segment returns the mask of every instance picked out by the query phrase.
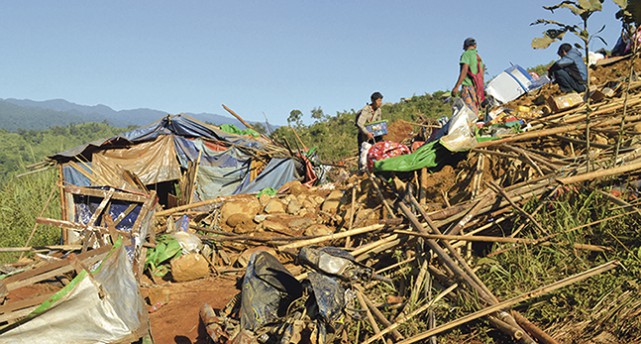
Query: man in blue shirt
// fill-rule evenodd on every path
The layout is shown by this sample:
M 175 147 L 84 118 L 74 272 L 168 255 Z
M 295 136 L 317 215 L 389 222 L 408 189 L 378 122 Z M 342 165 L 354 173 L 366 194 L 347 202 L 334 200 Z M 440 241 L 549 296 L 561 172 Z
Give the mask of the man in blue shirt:
M 575 91 L 576 92 L 583 92 L 586 90 L 587 74 L 587 67 L 580 52 L 567 43 L 563 43 L 559 48 L 557 53 L 561 57 L 548 70 L 548 75 L 552 77 L 562 91 L 567 93 Z

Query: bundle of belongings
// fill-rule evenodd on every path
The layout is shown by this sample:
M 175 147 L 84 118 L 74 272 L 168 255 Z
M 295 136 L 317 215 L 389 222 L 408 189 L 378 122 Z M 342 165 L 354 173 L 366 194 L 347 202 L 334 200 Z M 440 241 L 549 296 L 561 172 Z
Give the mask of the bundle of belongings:
M 355 303 L 358 284 L 367 282 L 376 277 L 372 269 L 358 263 L 348 252 L 336 247 L 304 247 L 299 253 L 297 259 L 298 263 L 310 269 L 301 283 L 273 256 L 264 251 L 255 252 L 251 257 L 242 281 L 241 292 L 223 310 L 214 310 L 206 303 L 201 310 L 201 318 L 211 339 L 216 343 L 238 344 L 243 343 L 329 343 L 349 325 L 349 319 L 360 319 L 361 315 L 355 311 Z

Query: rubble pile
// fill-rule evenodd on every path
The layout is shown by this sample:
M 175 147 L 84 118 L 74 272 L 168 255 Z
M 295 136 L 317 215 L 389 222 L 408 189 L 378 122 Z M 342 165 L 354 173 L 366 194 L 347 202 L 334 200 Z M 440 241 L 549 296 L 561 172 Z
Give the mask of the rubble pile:
M 544 86 L 510 103 L 493 108 L 489 117 L 465 129 L 476 136 L 438 141 L 431 164 L 408 170 L 382 170 L 377 161 L 372 171 L 347 175 L 340 166 L 331 172 L 341 178 L 312 187 L 304 180 L 290 180 L 277 187 L 197 201 L 183 201 L 164 209 L 156 201 L 155 191 L 142 195 L 109 188 L 100 189 L 65 186 L 66 191 L 83 197 L 73 202 L 90 204 L 85 223 L 39 218 L 39 223 L 77 229 L 82 245 L 24 249 L 54 252 L 40 258 L 56 261 L 44 269 L 42 262 L 33 262 L 0 283 L 3 298 L 13 289 L 56 277 L 64 290 L 79 275 L 94 274 L 97 257 L 104 257 L 121 238 L 135 282 L 160 286 L 149 293 L 149 311 L 160 312 L 169 301 L 167 284 L 228 276 L 238 277 L 239 293 L 224 307 L 213 307 L 203 299 L 199 318 L 209 340 L 218 343 L 371 343 L 379 341 L 402 343 L 426 342 L 461 326 L 474 333 L 477 319 L 485 319 L 506 342 L 552 343 L 573 341 L 573 335 L 562 323 L 543 329 L 515 309 L 522 304 L 603 273 L 614 273 L 622 265 L 608 255 L 615 248 L 594 244 L 578 236 L 573 242 L 564 242 L 534 215 L 546 207 L 553 207 L 562 196 L 580 189 L 593 190 L 626 214 L 641 214 L 636 202 L 641 168 L 641 82 L 612 79 L 594 86 L 589 105 L 580 102 L 565 104 L 552 86 Z M 492 258 L 518 248 L 557 245 L 598 257 L 593 265 L 579 265 L 576 272 L 528 289 L 511 286 L 517 294 L 491 288 L 478 272 Z M 0 306 L 0 338 L 23 321 L 42 301 L 42 297 L 19 303 L 6 302 Z M 610 319 L 638 319 L 639 302 L 634 300 L 634 283 L 619 299 L 625 311 Z M 586 332 L 609 338 L 613 334 L 600 327 L 597 319 L 582 325 Z M 142 337 L 147 329 L 144 318 L 125 334 Z M 126 230 L 118 226 L 134 211 L 137 215 Z M 118 206 L 125 210 L 115 217 L 99 215 Z M 193 188 L 198 170 L 189 164 Z M 434 120 L 418 124 L 437 129 Z M 638 334 L 625 339 L 628 343 L 641 340 Z M 77 257 L 60 253 L 81 250 Z M 397 126 L 407 132 L 411 126 L 406 123 Z M 621 69 L 627 59 L 612 65 Z M 610 214 L 603 214 L 598 221 L 607 221 Z M 421 154 L 418 144 L 412 154 Z M 587 226 L 565 229 L 578 231 Z M 135 205 L 122 205 L 125 200 Z

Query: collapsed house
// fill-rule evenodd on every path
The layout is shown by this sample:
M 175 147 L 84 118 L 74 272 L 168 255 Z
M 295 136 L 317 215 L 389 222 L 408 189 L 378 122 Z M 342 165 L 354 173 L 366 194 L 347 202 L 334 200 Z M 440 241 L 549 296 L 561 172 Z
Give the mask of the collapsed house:
M 81 196 L 72 192 L 73 186 L 97 188 L 106 187 L 148 194 L 150 189 L 155 191 L 161 206 L 168 208 L 214 199 L 218 197 L 239 194 L 255 193 L 267 188 L 277 189 L 290 181 L 314 182 L 315 174 L 310 162 L 304 155 L 297 155 L 265 138 L 228 133 L 215 126 L 200 122 L 185 115 L 167 116 L 146 127 L 137 129 L 109 139 L 97 141 L 68 150 L 50 157 L 58 165 L 61 185 L 65 186 L 62 191 L 63 220 L 76 221 L 86 216 Z M 63 233 L 64 242 L 75 242 L 77 238 L 71 238 Z M 95 203 L 89 202 L 88 208 L 95 208 Z M 135 214 L 140 208 L 136 208 L 130 213 Z
M 136 341 L 150 333 L 147 312 L 140 294 L 138 282 L 144 270 L 147 247 L 155 245 L 154 215 L 158 209 L 189 205 L 205 205 L 224 196 L 257 192 L 266 188 L 276 189 L 293 180 L 312 182 L 315 175 L 310 162 L 305 156 L 295 154 L 264 137 L 245 135 L 234 128 L 227 128 L 231 133 L 183 115 L 168 115 L 155 123 L 111 138 L 76 147 L 50 157 L 58 169 L 63 219 L 37 218 L 35 223 L 62 228 L 62 245 L 53 248 L 55 262 L 42 266 L 29 267 L 0 282 L 0 296 L 5 304 L 0 305 L 0 339 L 16 342 L 75 342 L 79 343 Z M 13 299 L 11 292 L 53 278 L 64 286 L 61 290 L 18 302 L 4 302 L 6 297 Z M 80 255 L 63 253 L 81 251 Z
M 641 127 L 640 82 L 621 83 L 598 100 L 593 99 L 591 113 L 574 103 L 544 116 L 533 99 L 543 94 L 539 92 L 517 100 L 528 105 L 524 112 L 515 103 L 482 125 L 487 138 L 476 137 L 475 119 L 462 107 L 429 142 L 410 153 L 372 163 L 374 173 L 356 176 L 332 189 L 294 187 L 295 182 L 311 181 L 308 160 L 264 139 L 230 134 L 184 116 L 169 116 L 148 127 L 52 156 L 59 166 L 63 199 L 63 220 L 38 219 L 38 223 L 65 228 L 67 244 L 78 242 L 80 264 L 71 254 L 46 267 L 15 274 L 0 282 L 0 289 L 10 292 L 35 281 L 76 272 L 61 294 L 0 305 L 0 337 L 29 341 L 41 339 L 25 336 L 38 330 L 47 316 L 64 317 L 69 313 L 53 313 L 58 300 L 76 301 L 71 285 L 110 285 L 100 274 L 113 270 L 112 280 L 124 279 L 130 293 L 142 273 L 146 248 L 154 249 L 154 235 L 177 232 L 169 223 L 183 217 L 190 217 L 180 234 L 201 239 L 202 247 L 172 261 L 172 266 L 185 256 L 202 262 L 205 275 L 244 274 L 241 293 L 225 307 L 211 307 L 202 300 L 201 320 L 211 339 L 219 343 L 254 342 L 267 338 L 274 341 L 323 343 L 335 341 L 371 343 L 380 340 L 408 343 L 420 342 L 483 317 L 510 342 L 551 343 L 573 337 L 562 325 L 573 326 L 573 322 L 542 328 L 515 308 L 521 303 L 600 274 L 619 274 L 620 263 L 609 255 L 614 248 L 594 243 L 588 236 L 569 239 L 533 216 L 554 207 L 561 194 L 588 181 L 593 189 L 616 186 L 627 193 L 641 174 L 640 143 L 636 137 Z M 496 243 L 486 258 L 525 248 L 533 252 L 541 247 L 572 248 L 574 257 L 599 257 L 548 279 L 538 279 L 536 287 L 507 292 L 489 284 L 477 271 L 504 268 L 494 259 L 481 264 L 471 242 Z M 604 296 L 606 306 L 590 322 L 582 325 L 587 337 L 593 327 L 606 335 L 626 335 L 625 330 L 638 326 L 638 284 L 629 292 Z M 109 317 L 104 322 L 121 322 L 113 337 L 96 330 L 88 341 L 125 341 L 145 333 L 149 326 L 139 309 L 140 296 L 131 292 L 132 310 Z M 615 210 L 638 214 L 638 202 L 598 189 Z M 89 289 L 91 309 L 110 310 L 96 300 L 111 300 L 100 288 Z M 109 267 L 107 253 L 116 249 L 128 272 Z M 270 187 L 278 189 L 288 184 L 290 189 L 278 195 L 242 195 Z M 444 323 L 440 317 L 467 305 L 468 314 Z M 638 341 L 640 331 L 630 331 L 629 342 Z M 539 205 L 533 210 L 524 207 L 528 201 Z M 67 323 L 59 325 L 58 332 L 70 329 Z M 457 164 L 444 160 L 458 154 Z M 585 128 L 593 130 L 586 141 Z M 581 231 L 583 224 L 568 231 Z M 529 119 L 527 129 L 520 119 Z M 215 202 L 219 207 L 201 207 Z M 617 315 L 605 314 L 615 308 Z

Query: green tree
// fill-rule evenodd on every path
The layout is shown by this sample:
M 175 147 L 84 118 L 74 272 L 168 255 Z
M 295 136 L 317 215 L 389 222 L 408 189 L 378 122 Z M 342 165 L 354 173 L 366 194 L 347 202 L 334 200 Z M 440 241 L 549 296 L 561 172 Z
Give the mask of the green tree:
M 303 113 L 299 110 L 295 109 L 291 111 L 287 120 L 289 126 L 290 125 L 295 124 L 296 127 L 300 127 L 303 125 L 302 120 Z
M 553 13 L 556 9 L 564 8 L 569 10 L 576 16 L 580 17 L 582 21 L 582 25 L 565 24 L 557 21 L 543 19 L 539 19 L 530 25 L 552 25 L 556 27 L 545 31 L 543 37 L 535 38 L 532 41 L 532 48 L 539 49 L 547 48 L 552 43 L 563 38 L 567 32 L 571 32 L 583 42 L 586 59 L 589 53 L 589 44 L 592 38 L 597 38 L 603 41 L 600 36 L 590 35 L 588 29 L 588 21 L 592 14 L 601 11 L 604 0 L 565 0 L 560 3 L 552 6 L 543 6 L 543 8 Z M 589 95 L 590 93 L 589 78 L 589 68 L 587 71 L 586 89 L 584 94 L 584 98 L 586 102 L 586 139 L 586 160 L 588 164 L 588 172 L 590 169 L 590 117 L 591 112 Z M 603 32 L 604 26 L 597 33 Z

